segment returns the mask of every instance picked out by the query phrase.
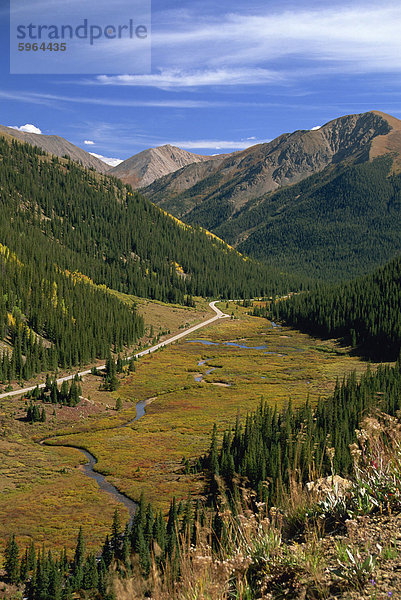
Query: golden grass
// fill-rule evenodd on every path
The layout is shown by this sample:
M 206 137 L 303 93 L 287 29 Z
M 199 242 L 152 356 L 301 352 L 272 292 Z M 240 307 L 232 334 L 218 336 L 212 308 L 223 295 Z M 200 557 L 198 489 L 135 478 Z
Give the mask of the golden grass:
M 37 543 L 45 542 L 55 548 L 60 548 L 65 544 L 71 549 L 75 543 L 77 532 L 81 523 L 90 536 L 91 546 L 98 547 L 109 530 L 115 508 L 120 506 L 122 519 L 128 518 L 128 512 L 107 493 L 100 491 L 95 481 L 88 479 L 81 470 L 81 465 L 86 462 L 84 456 L 77 450 L 38 445 L 40 439 L 63 432 L 107 428 L 123 424 L 137 414 L 130 398 L 123 402 L 123 411 L 114 411 L 116 398 L 107 392 L 99 391 L 100 378 L 88 375 L 83 383 L 83 395 L 86 399 L 76 408 L 57 408 L 53 417 L 53 406 L 46 405 L 47 423 L 31 425 L 22 420 L 25 414 L 25 403 L 23 399 L 13 398 L 0 401 L 0 453 L 2 457 L 0 464 L 0 538 L 6 538 L 14 532 L 22 544 L 33 538 Z M 137 304 L 139 310 L 144 316 L 148 330 L 153 325 L 155 336 L 161 328 L 175 332 L 182 326 L 200 321 L 209 316 L 211 311 L 204 300 L 197 301 L 197 308 L 188 308 L 140 299 L 132 296 L 125 296 L 125 301 Z M 30 384 L 43 383 L 43 375 L 35 378 Z
M 182 341 L 140 361 L 136 373 L 128 377 L 114 395 L 123 399 L 126 403 L 157 397 L 148 407 L 144 418 L 128 427 L 57 438 L 54 443 L 79 444 L 91 451 L 99 460 L 99 469 L 120 489 L 135 499 L 144 491 L 146 498 L 155 504 L 166 508 L 172 496 L 185 497 L 189 489 L 195 492 L 200 491 L 202 484 L 198 477 L 185 474 L 182 467 L 182 458 L 194 459 L 208 449 L 212 427 L 216 422 L 220 431 L 234 422 L 238 411 L 242 417 L 256 408 L 262 398 L 273 405 L 284 406 L 290 397 L 295 405 L 303 403 L 308 394 L 312 402 L 332 391 L 336 379 L 353 370 L 364 371 L 367 365 L 362 360 L 350 356 L 333 342 L 317 340 L 287 328 L 273 329 L 266 320 L 247 316 L 245 310 L 230 304 L 228 311 L 238 315 L 238 319 L 220 322 L 198 333 L 195 338 L 219 342 L 215 347 Z M 253 350 L 228 347 L 221 343 L 238 340 L 246 346 L 267 345 L 267 349 Z M 204 375 L 203 383 L 195 383 L 194 376 L 200 374 Z M 106 417 L 102 422 L 102 427 L 109 427 L 112 421 Z M 212 367 L 216 368 L 210 375 L 204 374 Z M 197 366 L 201 360 L 207 360 L 207 364 Z M 133 413 L 128 410 L 127 417 Z
M 266 320 L 247 316 L 246 311 L 232 303 L 219 306 L 237 318 L 219 322 L 196 334 L 195 338 L 215 341 L 220 345 L 208 346 L 181 341 L 138 361 L 136 372 L 124 378 L 119 389 L 113 394 L 99 391 L 100 378 L 88 375 L 83 382 L 83 396 L 88 399 L 75 408 L 56 409 L 56 416 L 52 415 L 53 407 L 47 407 L 48 421 L 44 424 L 31 425 L 16 419 L 24 415 L 24 400 L 12 399 L 0 402 L 0 450 L 4 457 L 0 465 L 0 525 L 3 538 L 15 531 L 21 541 L 25 541 L 30 537 L 39 543 L 45 540 L 54 547 L 73 547 L 79 525 L 83 523 L 94 545 L 98 544 L 108 530 L 116 503 L 111 496 L 99 490 L 96 483 L 84 476 L 80 468 L 85 459 L 77 450 L 38 445 L 37 440 L 52 435 L 53 446 L 64 444 L 85 447 L 99 459 L 98 468 L 120 489 L 136 500 L 144 490 L 147 500 L 166 509 L 172 496 L 185 497 L 190 489 L 194 494 L 203 491 L 199 476 L 184 474 L 181 458 L 193 459 L 209 449 L 211 429 L 216 421 L 220 432 L 235 420 L 238 410 L 242 417 L 258 405 L 262 397 L 271 404 L 284 405 L 291 396 L 295 405 L 304 402 L 308 393 L 312 401 L 331 392 L 336 379 L 353 370 L 364 371 L 367 363 L 348 355 L 333 342 L 323 342 L 289 329 L 272 329 Z M 190 319 L 200 319 L 200 312 L 143 301 L 141 305 L 156 329 L 158 319 L 167 318 L 176 325 Z M 135 402 L 155 397 L 144 418 L 128 427 L 117 428 L 135 417 Z M 268 345 L 266 350 L 250 350 L 224 346 L 221 342 L 239 340 L 247 346 Z M 123 411 L 114 411 L 117 396 L 123 400 Z M 205 377 L 203 383 L 196 383 L 193 376 L 200 373 Z M 207 376 L 206 371 L 213 367 L 217 368 Z M 201 360 L 207 360 L 207 364 L 197 366 Z M 206 312 L 207 302 L 199 307 Z M 127 518 L 127 512 L 122 508 L 122 517 Z
M 0 440 L 0 451 L 2 458 L 0 469 L 0 521 L 1 537 L 6 538 L 14 532 L 22 546 L 33 540 L 38 544 L 44 543 L 60 550 L 65 544 L 69 549 L 74 546 L 79 528 L 82 524 L 90 546 L 97 548 L 104 538 L 104 532 L 109 530 L 114 510 L 120 506 L 113 498 L 100 491 L 96 483 L 84 476 L 79 467 L 84 458 L 77 450 L 41 446 L 15 435 L 9 440 Z M 123 508 L 120 513 L 127 519 L 128 513 Z

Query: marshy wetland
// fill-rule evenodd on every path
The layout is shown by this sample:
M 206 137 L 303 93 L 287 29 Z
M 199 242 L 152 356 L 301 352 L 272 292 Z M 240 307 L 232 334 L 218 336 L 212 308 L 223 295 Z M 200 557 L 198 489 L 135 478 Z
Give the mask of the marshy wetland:
M 193 340 L 183 340 L 137 361 L 135 372 L 122 377 L 118 390 L 112 393 L 99 391 L 99 378 L 89 374 L 82 383 L 83 396 L 91 402 L 82 401 L 77 408 L 64 408 L 52 415 L 53 407 L 46 405 L 47 423 L 31 425 L 18 419 L 24 408 L 23 400 L 2 401 L 1 422 L 4 433 L 0 441 L 4 459 L 0 467 L 0 523 L 5 536 L 14 531 L 19 531 L 21 540 L 52 540 L 57 547 L 62 539 L 72 546 L 80 523 L 90 530 L 94 546 L 108 530 L 114 509 L 120 506 L 122 519 L 129 519 L 129 511 L 110 494 L 99 488 L 96 481 L 85 475 L 86 458 L 73 447 L 80 447 L 94 456 L 97 462 L 93 467 L 123 494 L 136 501 L 142 493 L 156 506 L 166 508 L 173 495 L 181 498 L 202 493 L 203 483 L 199 476 L 189 473 L 185 466 L 208 449 L 214 422 L 221 431 L 240 417 L 255 409 L 262 399 L 280 409 L 291 399 L 294 405 L 328 396 L 339 378 L 354 370 L 361 372 L 366 369 L 366 362 L 350 354 L 333 341 L 323 341 L 284 327 L 275 327 L 265 319 L 249 316 L 245 308 L 229 305 L 234 318 L 222 320 L 199 332 Z M 41 447 L 37 441 L 47 436 L 53 436 Z M 121 398 L 122 410 L 114 410 L 117 398 Z M 143 417 L 135 421 L 138 402 Z M 228 311 L 223 302 L 220 309 Z

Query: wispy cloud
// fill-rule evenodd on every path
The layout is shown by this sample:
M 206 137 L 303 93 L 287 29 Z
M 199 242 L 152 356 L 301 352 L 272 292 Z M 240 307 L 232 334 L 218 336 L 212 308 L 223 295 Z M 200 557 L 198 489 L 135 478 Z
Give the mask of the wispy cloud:
M 29 92 L 19 91 L 0 91 L 0 100 L 22 102 L 47 106 L 51 106 L 54 104 L 53 101 L 48 99 L 45 94 L 37 94 Z
M 143 107 L 172 109 L 170 108 L 187 109 L 203 109 L 218 108 L 230 106 L 248 106 L 255 103 L 251 102 L 216 101 L 184 99 L 176 98 L 167 100 L 161 99 L 142 99 L 136 100 L 101 97 L 77 96 L 71 96 L 31 92 L 7 91 L 0 91 L 0 99 L 31 103 L 42 105 L 51 105 L 60 108 L 60 104 L 64 103 L 79 104 L 85 104 L 97 106 L 105 106 L 127 108 L 136 108 Z M 129 81 L 126 85 L 133 85 Z M 164 87 L 171 87 L 167 85 Z
M 97 76 L 97 82 L 104 85 L 129 85 L 155 87 L 167 89 L 172 88 L 198 87 L 222 85 L 231 86 L 264 84 L 284 82 L 286 78 L 281 74 L 272 70 L 260 68 L 221 68 L 217 69 L 188 71 L 175 69 L 161 69 L 159 73 L 146 75 L 134 76 L 127 75 L 111 76 Z
M 117 85 L 154 86 L 167 89 L 188 87 L 275 84 L 285 84 L 299 78 L 332 74 L 401 73 L 401 38 L 399 30 L 401 19 L 401 5 L 397 2 L 376 2 L 371 2 L 331 7 L 327 6 L 306 10 L 301 7 L 297 10 L 252 14 L 231 13 L 223 16 L 200 19 L 188 17 L 173 27 L 156 26 L 152 37 L 153 61 L 157 73 L 143 76 L 100 76 L 95 80 L 102 85 Z
M 208 150 L 240 150 L 245 149 L 260 143 L 265 143 L 271 140 L 257 140 L 253 137 L 252 140 L 241 140 L 237 141 L 223 140 L 199 140 L 167 141 L 157 145 L 161 145 L 168 144 L 189 150 L 199 150 L 203 149 Z
M 95 145 L 95 142 L 91 140 L 84 140 L 84 144 L 87 145 Z
M 167 144 L 193 151 L 216 152 L 220 153 L 228 151 L 242 150 L 259 143 L 265 143 L 271 140 L 264 138 L 257 138 L 253 136 L 249 138 L 242 137 L 239 139 L 215 139 L 211 138 L 191 139 L 181 139 L 170 137 L 163 137 L 143 132 L 138 131 L 133 132 L 128 130 L 124 125 L 113 124 L 105 122 L 89 122 L 85 124 L 86 130 L 86 135 L 90 135 L 94 139 L 98 140 L 97 145 L 103 148 L 108 148 L 119 147 L 122 156 L 128 157 L 133 154 L 133 147 L 138 152 L 148 148 L 162 146 Z M 98 157 L 101 155 L 90 153 Z
M 84 104 L 96 106 L 131 108 L 148 108 L 207 109 L 233 107 L 258 107 L 262 108 L 273 107 L 280 108 L 284 107 L 295 109 L 300 108 L 301 104 L 289 102 L 254 101 L 251 96 L 244 100 L 196 100 L 179 98 L 167 99 L 148 98 L 135 100 L 118 98 L 79 96 L 70 95 L 70 96 L 36 92 L 0 91 L 0 100 L 11 100 L 25 103 L 49 106 L 60 109 L 63 105 L 74 104 Z M 180 78 L 177 74 L 175 85 L 173 79 L 169 79 L 171 85 L 160 83 L 160 87 L 171 88 L 179 86 Z M 129 86 L 134 85 L 130 76 L 120 76 L 126 81 L 125 85 Z M 164 75 L 159 76 L 143 76 L 159 78 L 162 83 Z M 106 78 L 110 80 L 109 84 L 113 85 L 113 78 Z M 142 85 L 151 85 L 145 83 L 146 79 L 143 79 Z M 86 80 L 85 83 L 93 84 L 93 81 Z M 311 110 L 319 106 L 310 105 Z M 302 96 L 308 95 L 302 92 Z

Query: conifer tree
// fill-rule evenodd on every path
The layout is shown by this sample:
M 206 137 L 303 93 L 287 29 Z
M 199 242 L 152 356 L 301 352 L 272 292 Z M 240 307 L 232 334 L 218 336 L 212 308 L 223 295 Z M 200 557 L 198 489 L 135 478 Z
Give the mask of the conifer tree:
M 74 577 L 74 589 L 78 590 L 81 587 L 83 579 L 83 567 L 85 556 L 85 543 L 82 526 L 81 526 L 79 530 L 75 552 L 73 561 L 72 570 Z
M 110 539 L 111 547 L 114 557 L 118 560 L 121 556 L 121 524 L 120 517 L 118 509 L 116 509 L 113 516 L 112 528 L 111 541 Z
M 5 558 L 4 567 L 8 581 L 14 584 L 18 583 L 20 578 L 19 552 L 19 548 L 17 543 L 15 539 L 15 535 L 12 535 L 8 540 L 6 546 L 4 556 L 5 554 Z
M 87 557 L 83 567 L 83 581 L 82 585 L 83 589 L 88 590 L 94 589 L 98 587 L 98 571 L 97 567 L 96 558 L 93 554 L 89 554 Z
M 106 569 L 109 568 L 113 560 L 114 556 L 111 544 L 109 538 L 107 534 L 102 550 L 102 560 L 104 563 L 106 567 Z

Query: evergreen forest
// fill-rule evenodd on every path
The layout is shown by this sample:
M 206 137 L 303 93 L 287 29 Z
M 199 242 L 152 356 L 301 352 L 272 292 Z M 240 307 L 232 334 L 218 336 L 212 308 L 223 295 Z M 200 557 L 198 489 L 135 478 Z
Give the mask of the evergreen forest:
M 396 360 L 400 353 L 401 341 L 401 258 L 398 257 L 369 275 L 355 279 L 345 283 L 333 286 L 323 285 L 310 293 L 293 295 L 291 298 L 275 303 L 267 312 L 299 329 L 320 337 L 341 338 L 345 343 L 355 347 L 357 351 L 375 360 Z M 256 309 L 255 314 L 263 314 L 263 310 Z
M 327 168 L 322 172 L 311 176 L 297 184 L 282 188 L 261 198 L 254 198 L 227 221 L 224 217 L 224 203 L 214 207 L 203 204 L 198 209 L 207 213 L 215 211 L 223 213 L 218 226 L 212 227 L 214 232 L 239 250 L 272 266 L 279 265 L 285 270 L 318 280 L 335 282 L 342 281 L 368 273 L 392 259 L 400 252 L 401 175 L 394 169 L 391 157 L 385 156 L 370 162 L 355 164 L 342 163 Z M 191 214 L 191 223 L 205 223 L 205 217 L 194 210 Z
M 275 269 L 244 258 L 221 241 L 200 229 L 193 229 L 179 222 L 156 207 L 129 186 L 112 177 L 101 176 L 93 171 L 84 169 L 67 159 L 51 158 L 35 147 L 0 138 L 0 186 L 3 208 L 0 224 L 2 243 L 15 253 L 23 263 L 34 260 L 37 265 L 56 265 L 63 270 L 78 271 L 89 277 L 97 284 L 141 297 L 183 303 L 187 295 L 211 297 L 248 297 L 283 291 L 299 286 L 299 281 Z

